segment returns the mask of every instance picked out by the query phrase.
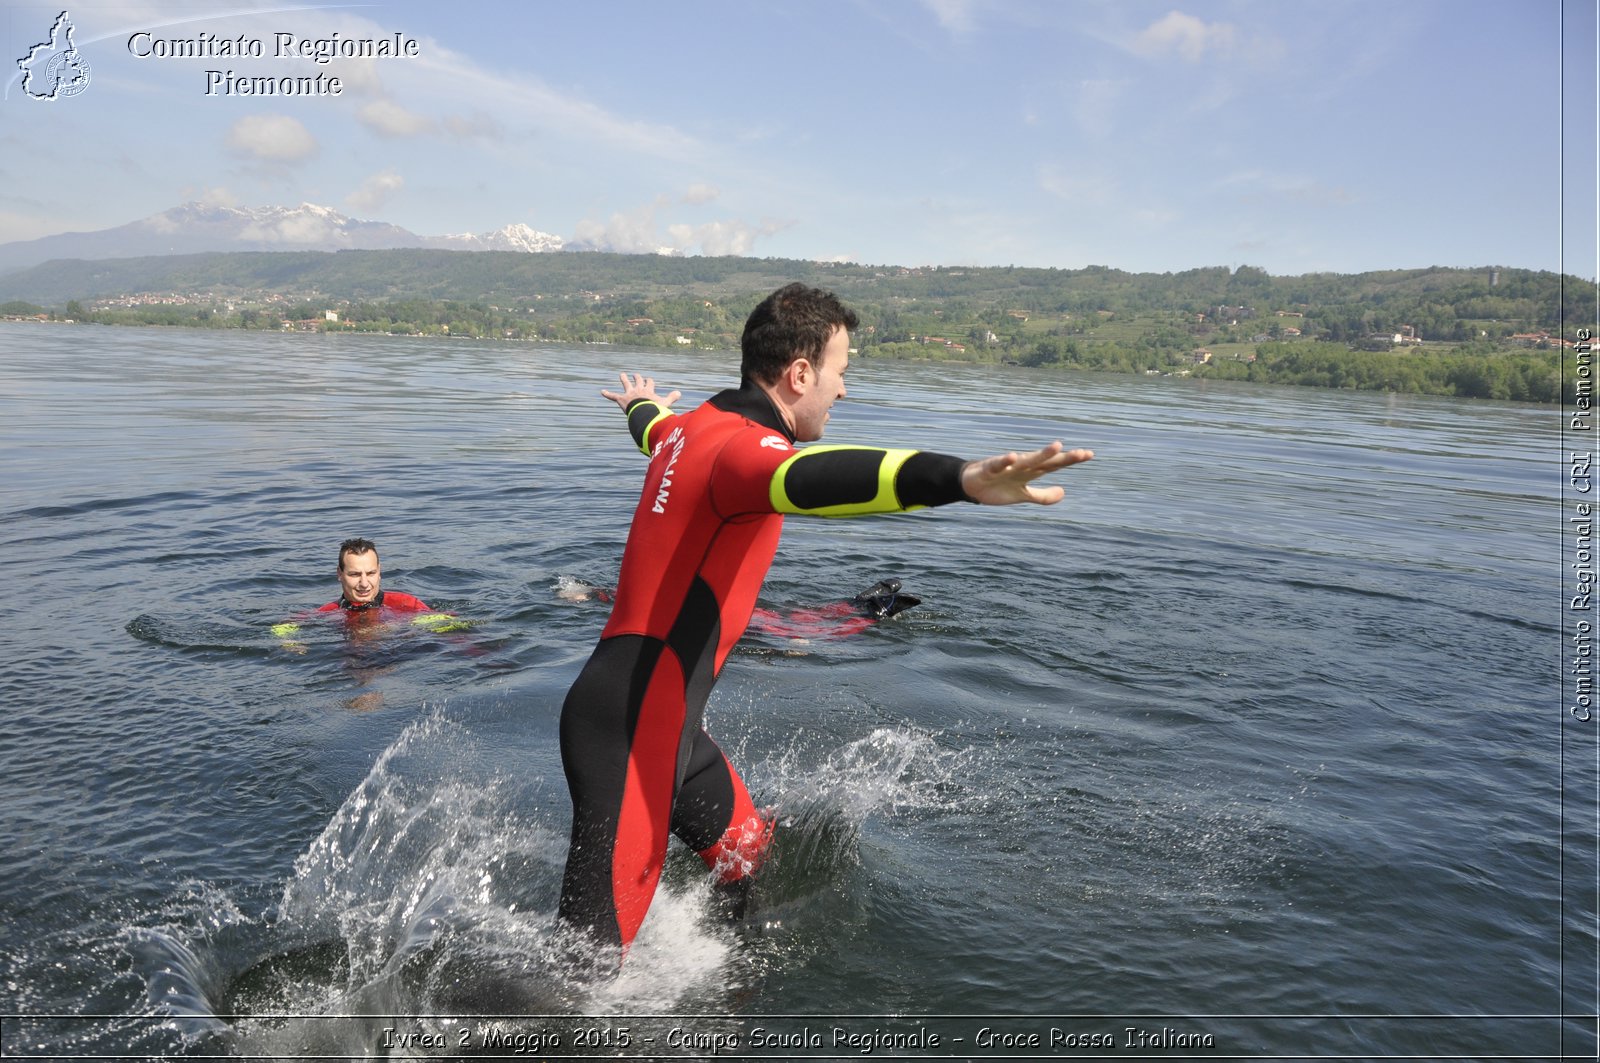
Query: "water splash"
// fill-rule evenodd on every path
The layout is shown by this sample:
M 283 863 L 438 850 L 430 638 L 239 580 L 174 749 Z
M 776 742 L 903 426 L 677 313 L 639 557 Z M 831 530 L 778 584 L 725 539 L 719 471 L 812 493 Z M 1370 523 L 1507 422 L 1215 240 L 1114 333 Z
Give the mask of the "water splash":
M 871 820 L 946 810 L 966 799 L 959 781 L 966 754 L 941 747 L 931 734 L 898 727 L 881 727 L 824 754 L 818 762 L 797 746 L 756 764 L 747 775 L 754 793 L 769 803 L 778 820 L 772 851 L 756 882 L 756 902 L 764 928 L 769 931 L 814 918 L 825 919 L 832 903 L 843 899 L 851 887 L 851 876 L 860 865 L 862 830 Z
M 824 755 L 820 763 L 807 767 L 804 755 L 796 747 L 760 763 L 750 772 L 753 783 L 763 791 L 776 794 L 775 804 L 784 818 L 800 820 L 817 815 L 829 815 L 858 829 L 870 816 L 946 808 L 959 799 L 959 779 L 966 755 L 940 746 L 934 735 L 901 727 L 881 727 Z
M 389 747 L 297 860 L 273 910 L 252 919 L 221 891 L 197 893 L 180 918 L 131 933 L 128 946 L 153 1011 L 189 1045 L 216 1043 L 247 1054 L 368 1055 L 380 1048 L 400 1015 L 454 1016 L 459 1029 L 490 1030 L 501 1015 L 668 1014 L 681 1009 L 720 1011 L 766 965 L 800 960 L 799 949 L 743 947 L 741 929 L 719 921 L 701 864 L 676 846 L 658 895 L 620 974 L 555 922 L 554 909 L 566 843 L 563 829 L 528 807 L 521 783 L 485 772 L 484 739 L 438 713 L 412 725 Z M 859 859 L 861 830 L 870 819 L 950 807 L 961 754 L 940 748 L 932 735 L 882 727 L 820 756 L 794 748 L 758 764 L 759 792 L 770 795 L 780 821 L 773 857 L 759 879 L 763 908 L 745 932 L 759 935 L 806 916 L 817 896 L 848 894 Z

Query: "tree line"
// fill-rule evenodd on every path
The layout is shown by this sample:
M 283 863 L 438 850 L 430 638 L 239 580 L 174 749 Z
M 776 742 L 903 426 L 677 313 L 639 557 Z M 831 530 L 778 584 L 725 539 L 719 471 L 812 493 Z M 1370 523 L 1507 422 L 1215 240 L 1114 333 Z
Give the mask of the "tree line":
M 1444 268 L 1276 277 L 1250 265 L 1139 275 L 1101 266 L 1070 270 L 1011 267 L 912 268 L 720 257 L 629 256 L 594 252 L 530 254 L 419 250 L 213 254 L 88 263 L 53 263 L 0 278 L 0 293 L 50 289 L 65 300 L 0 303 L 4 313 L 41 312 L 82 321 L 251 329 L 293 328 L 539 341 L 724 349 L 736 346 L 744 315 L 773 287 L 793 279 L 837 290 L 863 317 L 855 342 L 866 357 L 943 359 L 1126 372 L 1189 372 L 1214 378 L 1546 402 L 1571 400 L 1560 371 L 1559 348 L 1565 323 L 1594 317 L 1595 282 L 1546 272 L 1498 268 Z M 1389 349 L 1392 334 L 1426 340 L 1424 348 Z M 104 296 L 147 293 L 144 305 L 116 306 Z M 183 293 L 183 301 L 160 302 L 161 292 Z M 1199 353 L 1208 346 L 1223 352 L 1207 362 Z

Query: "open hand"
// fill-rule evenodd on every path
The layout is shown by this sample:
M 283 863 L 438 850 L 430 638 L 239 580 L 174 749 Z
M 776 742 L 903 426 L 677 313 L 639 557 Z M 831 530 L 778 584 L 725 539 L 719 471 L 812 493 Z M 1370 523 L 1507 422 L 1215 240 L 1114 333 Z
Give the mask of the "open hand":
M 657 394 L 654 379 L 641 375 L 622 372 L 619 376 L 623 389 L 620 393 L 602 389 L 602 396 L 617 403 L 625 412 L 628 405 L 639 399 L 648 399 L 668 407 L 681 396 L 681 392 L 674 390 L 663 397 Z
M 1011 452 L 967 463 L 961 474 L 962 488 L 973 501 L 988 505 L 1002 505 L 1029 502 L 1039 504 L 1054 504 L 1062 500 L 1066 491 L 1060 485 L 1043 488 L 1033 487 L 1031 482 L 1050 472 L 1093 459 L 1093 451 L 1085 449 L 1065 450 L 1060 442 L 1056 441 L 1036 451 L 1022 454 Z

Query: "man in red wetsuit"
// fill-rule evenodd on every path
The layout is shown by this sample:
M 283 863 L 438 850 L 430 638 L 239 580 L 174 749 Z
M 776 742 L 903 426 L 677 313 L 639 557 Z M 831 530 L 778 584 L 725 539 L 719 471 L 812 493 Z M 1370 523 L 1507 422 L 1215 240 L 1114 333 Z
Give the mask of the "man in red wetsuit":
M 561 718 L 561 752 L 575 811 L 560 903 L 561 918 L 624 950 L 635 938 L 658 883 L 670 833 L 698 852 L 721 884 L 738 897 L 765 854 L 774 825 L 755 808 L 744 784 L 702 725 L 703 710 L 725 659 L 749 623 L 762 582 L 773 561 L 785 514 L 836 516 L 891 512 L 957 502 L 1053 504 L 1063 498 L 1063 488 L 1031 486 L 1042 475 L 1092 458 L 1090 450 L 1065 451 L 1058 441 L 1028 454 L 1008 453 L 977 461 L 918 451 L 848 446 L 793 446 L 821 438 L 833 403 L 842 396 L 856 314 L 828 292 L 793 283 L 772 294 L 753 311 L 743 328 L 741 386 L 720 393 L 688 414 L 674 414 L 648 378 L 623 374 L 621 393 L 602 392 L 624 409 L 634 439 L 651 458 L 623 557 L 614 606 L 596 649 L 566 697 Z
M 365 538 L 351 538 L 340 544 L 337 574 L 342 591 L 340 598 L 321 607 L 317 612 L 330 612 L 341 609 L 350 615 L 384 609 L 400 612 L 429 613 L 432 609 L 425 603 L 412 595 L 393 591 L 386 592 L 381 589 L 381 564 L 375 544 Z
M 425 602 L 409 594 L 381 589 L 381 565 L 375 544 L 363 537 L 344 540 L 339 549 L 337 573 L 342 592 L 339 598 L 320 607 L 315 613 L 343 612 L 347 622 L 364 628 L 396 613 L 420 615 L 412 623 L 422 623 L 434 630 L 448 630 L 453 619 L 444 614 L 435 614 Z M 296 653 L 303 653 L 306 645 L 293 639 L 304 616 L 313 614 L 303 614 L 297 618 L 273 625 L 272 633 L 280 639 L 284 648 Z

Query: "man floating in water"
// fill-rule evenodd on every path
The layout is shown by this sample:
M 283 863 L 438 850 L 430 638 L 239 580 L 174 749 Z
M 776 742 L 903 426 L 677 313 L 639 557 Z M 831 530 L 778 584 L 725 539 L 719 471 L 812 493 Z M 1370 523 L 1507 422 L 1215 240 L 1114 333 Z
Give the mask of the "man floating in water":
M 406 593 L 382 590 L 381 564 L 376 545 L 366 538 L 350 538 L 340 544 L 336 574 L 341 588 L 340 597 L 315 611 L 319 614 L 342 612 L 348 622 L 365 624 L 394 619 L 394 614 L 416 614 L 410 622 L 437 632 L 457 630 L 466 625 L 449 614 L 435 612 L 422 600 Z M 296 652 L 304 652 L 304 645 L 293 640 L 301 625 L 296 619 L 273 625 L 272 633 L 284 641 L 284 647 Z
M 561 752 L 575 811 L 559 909 L 563 920 L 624 951 L 635 938 L 656 890 L 671 833 L 698 852 L 737 907 L 770 842 L 774 824 L 756 809 L 744 784 L 702 725 L 704 707 L 725 660 L 751 620 L 758 592 L 774 558 L 785 514 L 844 516 L 900 511 L 955 502 L 1055 504 L 1065 495 L 1062 487 L 1033 487 L 1034 479 L 1093 457 L 1089 450 L 1065 450 L 1058 441 L 1026 454 L 1007 453 L 976 461 L 912 450 L 843 446 L 793 447 L 822 437 L 833 403 L 842 396 L 856 314 L 826 291 L 793 283 L 773 293 L 754 310 L 743 328 L 741 386 L 718 394 L 688 414 L 675 414 L 649 378 L 622 374 L 622 392 L 601 392 L 624 410 L 636 442 L 651 459 L 623 556 L 613 610 L 596 648 L 566 697 L 561 718 Z

